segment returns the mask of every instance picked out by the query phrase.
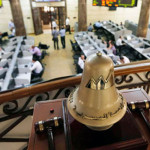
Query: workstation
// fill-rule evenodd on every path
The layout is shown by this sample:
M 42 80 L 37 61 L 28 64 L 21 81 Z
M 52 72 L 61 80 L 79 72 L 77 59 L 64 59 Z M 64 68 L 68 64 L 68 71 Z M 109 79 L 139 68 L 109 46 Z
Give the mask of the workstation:
M 114 61 L 114 65 L 118 65 L 117 61 L 119 61 L 119 56 L 115 56 L 112 51 L 107 49 L 107 45 L 100 39 L 97 38 L 99 37 L 93 34 L 95 33 L 91 32 L 78 32 L 80 33 L 76 33 L 74 37 L 79 46 L 86 57 L 87 57 L 98 52 L 100 52 L 105 55 L 109 55 L 112 60 Z
M 32 55 L 29 51 L 29 49 L 27 49 L 21 50 L 23 38 L 25 37 L 16 37 L 12 39 L 7 41 L 8 42 L 2 45 L 4 50 L 3 49 L 2 57 L 0 63 L 1 71 L 0 73 L 1 77 L 0 82 L 1 82 L 0 86 L 0 90 L 3 91 L 15 88 L 22 87 L 23 87 L 30 84 L 31 82 L 31 73 L 30 69 L 32 61 Z M 31 44 L 35 42 L 32 40 L 28 41 L 26 40 L 27 44 L 29 41 Z M 30 46 L 31 47 L 32 45 L 30 45 Z

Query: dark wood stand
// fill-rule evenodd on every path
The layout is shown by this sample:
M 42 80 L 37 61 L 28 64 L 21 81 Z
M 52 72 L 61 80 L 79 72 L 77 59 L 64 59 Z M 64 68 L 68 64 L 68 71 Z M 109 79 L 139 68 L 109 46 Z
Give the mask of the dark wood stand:
M 65 124 L 65 128 L 57 129 L 53 132 L 54 136 L 55 148 L 57 150 L 119 150 L 117 149 L 124 150 L 143 150 L 145 149 L 150 150 L 150 146 L 148 148 L 148 142 L 150 144 L 150 131 L 147 127 L 144 121 L 137 112 L 132 112 L 132 114 L 128 108 L 126 114 L 118 123 L 113 125 L 113 127 L 108 130 L 99 132 L 100 131 L 95 131 L 91 130 L 85 126 L 74 120 L 67 110 L 66 104 L 66 100 L 62 99 L 63 100 L 56 100 L 44 102 L 40 102 L 35 105 L 33 120 L 32 129 L 29 143 L 28 150 L 48 150 L 48 142 L 47 138 L 45 134 L 41 135 L 35 134 L 34 127 L 34 123 L 41 120 L 46 120 L 51 118 L 60 116 L 64 118 Z M 144 90 L 138 89 L 128 90 L 121 91 L 123 95 L 127 102 L 131 101 L 150 100 L 150 99 L 147 95 Z M 50 113 L 50 108 L 54 108 L 54 113 Z M 149 119 L 150 116 L 149 112 L 146 112 L 146 116 L 147 114 Z

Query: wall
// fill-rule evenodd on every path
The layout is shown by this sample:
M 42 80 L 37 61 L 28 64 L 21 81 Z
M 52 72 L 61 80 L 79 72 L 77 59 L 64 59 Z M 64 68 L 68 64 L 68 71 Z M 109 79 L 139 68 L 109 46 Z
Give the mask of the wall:
M 67 16 L 70 17 L 70 23 L 71 27 L 74 27 L 75 22 L 78 22 L 78 0 L 66 0 L 67 10 Z
M 63 1 L 61 2 L 32 2 L 32 6 L 35 7 L 42 7 L 46 6 L 57 7 L 64 7 L 65 6 L 65 2 Z
M 32 15 L 30 4 L 30 0 L 20 0 L 20 2 L 22 10 L 24 22 L 27 34 L 28 33 L 29 34 L 30 33 L 34 33 L 34 29 Z
M 87 24 L 91 23 L 89 22 L 93 23 L 99 20 L 102 21 L 107 20 L 111 20 L 115 22 L 116 23 L 124 22 L 125 20 L 129 20 L 134 22 L 137 23 L 138 23 L 139 16 L 141 7 L 141 4 L 142 0 L 138 0 L 138 6 L 133 8 L 124 8 L 118 7 L 116 11 L 111 11 L 107 10 L 109 9 L 108 7 L 92 6 L 92 0 L 87 0 Z M 77 19 L 73 19 L 73 17 L 77 17 L 78 18 L 78 0 L 66 0 L 67 2 L 67 13 L 69 18 L 70 16 L 71 25 L 74 26 L 74 24 L 77 20 Z
M 11 18 L 12 20 L 12 15 L 10 5 L 9 0 L 3 0 L 2 3 L 3 1 L 3 6 L 4 7 L 0 8 L 0 32 L 7 32 L 11 33 L 10 32 L 8 28 L 8 24 L 10 20 Z M 24 21 L 26 29 L 26 32 L 29 33 L 34 33 L 33 23 L 32 18 L 31 10 L 29 0 L 20 0 L 20 2 L 22 10 Z
M 126 20 L 128 20 L 138 23 L 139 16 L 141 7 L 141 4 L 142 0 L 138 0 L 138 7 L 130 8 L 117 8 L 117 10 L 115 11 L 109 11 L 107 7 L 92 6 L 92 0 L 87 0 L 87 23 L 88 25 L 91 21 L 93 23 L 99 20 L 101 21 L 106 20 L 111 20 L 117 23 L 123 22 Z M 3 6 L 4 7 L 0 8 L 0 21 L 1 19 L 0 28 L 0 32 L 8 31 L 8 24 L 10 20 L 12 17 L 11 12 L 10 5 L 8 0 L 3 0 Z M 25 26 L 27 31 L 27 33 L 34 33 L 33 23 L 32 18 L 29 0 L 20 0 L 23 15 L 24 19 Z M 67 6 L 67 13 L 69 18 L 70 16 L 71 27 L 74 27 L 74 23 L 78 21 L 78 0 L 66 0 Z M 61 3 L 34 3 L 34 7 L 40 7 L 45 5 L 50 6 L 63 6 L 65 5 L 64 2 L 59 2 Z
M 3 7 L 0 8 L 0 32 L 8 32 L 9 31 L 8 26 L 8 24 L 12 18 L 11 10 L 9 1 L 8 0 L 4 0 L 2 1 L 3 3 Z

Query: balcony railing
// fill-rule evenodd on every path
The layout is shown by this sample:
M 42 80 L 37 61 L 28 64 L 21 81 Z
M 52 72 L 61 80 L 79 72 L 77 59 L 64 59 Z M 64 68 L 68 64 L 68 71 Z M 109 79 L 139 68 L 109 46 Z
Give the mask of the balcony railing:
M 74 88 L 80 84 L 82 76 L 82 74 L 77 75 L 64 77 L 51 80 L 42 82 L 37 84 L 34 84 L 24 88 L 21 88 L 8 91 L 1 92 L 0 97 L 0 122 L 9 121 L 7 120 L 14 119 L 13 123 L 8 124 L 10 125 L 2 131 L 0 131 L 0 142 L 28 142 L 28 137 L 20 138 L 22 137 L 12 137 L 6 138 L 5 136 L 15 127 L 23 121 L 29 116 L 32 116 L 34 103 L 40 101 L 45 101 L 51 99 L 64 98 L 68 97 L 68 96 Z M 145 89 L 147 93 L 149 92 L 150 82 L 150 60 L 145 60 L 147 61 L 144 61 L 117 66 L 114 69 L 116 87 L 119 89 L 129 89 L 139 87 L 141 87 Z M 26 147 L 23 149 L 27 149 L 27 145 Z

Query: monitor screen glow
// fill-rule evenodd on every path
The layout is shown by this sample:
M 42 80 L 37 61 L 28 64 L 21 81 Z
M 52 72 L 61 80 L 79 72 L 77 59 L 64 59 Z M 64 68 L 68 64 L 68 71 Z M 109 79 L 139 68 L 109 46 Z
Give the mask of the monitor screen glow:
M 35 0 L 35 2 L 59 2 L 63 0 L 61 0 Z
M 2 0 L 0 0 L 0 8 L 2 5 Z

